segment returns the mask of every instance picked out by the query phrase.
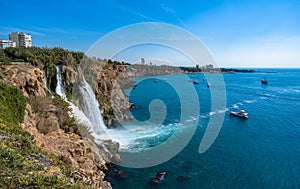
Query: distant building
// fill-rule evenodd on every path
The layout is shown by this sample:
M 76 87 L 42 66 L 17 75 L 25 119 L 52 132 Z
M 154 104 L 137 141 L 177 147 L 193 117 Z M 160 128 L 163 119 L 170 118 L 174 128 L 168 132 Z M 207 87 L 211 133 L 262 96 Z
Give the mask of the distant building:
M 32 45 L 32 36 L 29 34 L 27 34 L 23 32 L 13 32 L 9 34 L 9 40 L 10 40 L 16 43 L 16 46 L 21 47 L 31 47 Z
M 3 49 L 7 48 L 8 47 L 16 47 L 16 43 L 10 40 L 7 40 L 4 39 L 0 40 L 0 48 Z
M 141 64 L 145 65 L 143 64 L 145 64 L 145 59 L 143 58 L 141 58 Z
M 213 69 L 213 65 L 211 64 L 207 65 L 204 67 L 207 69 Z

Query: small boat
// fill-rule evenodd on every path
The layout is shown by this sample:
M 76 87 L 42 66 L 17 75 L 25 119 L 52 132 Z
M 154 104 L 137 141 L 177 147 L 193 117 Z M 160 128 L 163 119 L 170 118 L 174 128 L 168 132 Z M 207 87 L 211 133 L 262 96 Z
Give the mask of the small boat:
M 268 81 L 264 79 L 260 81 L 262 82 L 260 83 L 264 84 L 268 84 Z
M 200 83 L 196 80 L 194 80 L 193 82 L 194 84 L 198 84 Z
M 266 78 L 265 78 L 261 80 L 261 83 L 264 84 L 268 84 L 268 80 L 267 82 Z
M 242 118 L 248 119 L 248 113 L 244 110 L 240 110 L 240 112 L 236 112 L 232 111 L 231 110 L 230 115 Z
M 156 176 L 151 179 L 151 184 L 156 185 L 160 184 L 165 178 L 167 174 L 167 172 L 165 171 L 161 171 L 163 172 L 159 172 L 155 175 Z
M 204 81 L 206 81 L 206 78 L 201 79 Z
M 154 80 L 154 83 L 158 83 L 158 80 Z
M 210 87 L 210 83 L 207 83 L 207 87 Z

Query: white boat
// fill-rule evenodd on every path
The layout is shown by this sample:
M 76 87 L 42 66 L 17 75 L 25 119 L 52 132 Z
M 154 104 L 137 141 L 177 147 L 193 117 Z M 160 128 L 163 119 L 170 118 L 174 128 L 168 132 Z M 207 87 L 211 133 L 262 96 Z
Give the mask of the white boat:
M 242 118 L 248 119 L 249 117 L 248 118 L 248 113 L 244 110 L 240 110 L 240 112 L 236 112 L 232 111 L 231 110 L 230 115 Z

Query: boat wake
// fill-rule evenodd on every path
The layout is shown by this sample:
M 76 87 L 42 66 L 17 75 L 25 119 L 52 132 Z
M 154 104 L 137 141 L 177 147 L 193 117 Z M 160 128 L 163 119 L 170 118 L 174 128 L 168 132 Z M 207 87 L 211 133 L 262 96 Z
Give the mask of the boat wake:
M 250 104 L 257 102 L 257 100 L 244 100 L 245 103 Z

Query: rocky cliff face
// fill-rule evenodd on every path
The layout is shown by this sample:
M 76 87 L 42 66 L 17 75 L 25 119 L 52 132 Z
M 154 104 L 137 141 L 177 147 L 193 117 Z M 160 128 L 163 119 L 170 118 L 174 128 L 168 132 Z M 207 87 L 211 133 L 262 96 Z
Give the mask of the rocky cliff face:
M 8 84 L 19 86 L 21 90 L 22 90 L 25 97 L 34 96 L 45 96 L 46 94 L 46 87 L 43 81 L 44 79 L 44 73 L 38 68 L 31 66 L 28 65 L 24 66 L 12 65 L 9 65 L 5 66 L 1 66 L 0 69 L 4 76 L 4 81 Z
M 131 118 L 125 113 L 131 108 L 131 103 L 129 103 L 127 97 L 124 95 L 123 90 L 124 89 L 134 85 L 128 77 L 122 77 L 123 71 L 127 70 L 126 69 L 126 65 L 107 64 L 107 62 L 100 61 L 96 62 L 88 62 L 82 65 L 78 72 L 83 72 L 86 80 L 92 87 L 95 91 L 97 100 L 98 100 L 104 121 L 107 127 L 114 126 L 117 121 L 117 118 L 126 120 Z
M 101 107 L 103 114 L 103 119 L 107 122 L 107 126 L 111 126 L 119 119 L 125 120 L 132 119 L 125 113 L 131 108 L 131 103 L 129 103 L 127 97 L 123 94 L 123 89 L 128 87 L 133 86 L 128 77 L 123 77 L 119 75 L 126 69 L 123 65 L 119 65 L 115 69 L 111 66 L 105 69 L 102 69 L 97 78 L 97 82 L 98 84 L 96 88 L 97 90 L 97 97 Z
M 104 172 L 109 162 L 108 155 L 100 151 L 98 147 L 89 139 L 79 136 L 74 119 L 70 118 L 68 108 L 64 102 L 57 97 L 53 98 L 46 95 L 46 88 L 43 80 L 44 78 L 44 73 L 39 69 L 32 66 L 24 65 L 11 65 L 9 66 L 1 66 L 0 68 L 4 82 L 18 86 L 23 92 L 24 96 L 28 97 L 28 101 L 25 114 L 24 123 L 22 123 L 22 128 L 34 136 L 37 146 L 43 150 L 57 157 L 65 163 L 73 167 L 75 171 L 72 173 L 75 178 L 96 188 L 111 188 L 110 183 L 104 180 Z M 65 71 L 72 84 L 75 73 L 65 68 Z M 55 175 L 61 175 L 61 171 L 56 169 Z

